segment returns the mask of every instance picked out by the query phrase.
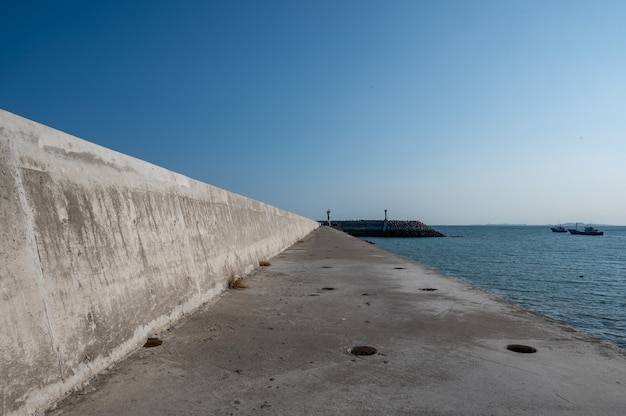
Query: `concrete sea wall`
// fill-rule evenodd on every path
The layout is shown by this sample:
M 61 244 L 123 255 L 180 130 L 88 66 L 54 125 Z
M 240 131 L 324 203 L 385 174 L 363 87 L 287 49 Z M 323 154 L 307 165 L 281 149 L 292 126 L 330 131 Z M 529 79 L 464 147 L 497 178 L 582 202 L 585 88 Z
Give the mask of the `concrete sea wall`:
M 33 414 L 143 344 L 148 336 L 165 328 L 222 292 L 230 275 L 245 276 L 263 260 L 271 258 L 319 226 L 317 222 L 191 179 L 0 110 L 0 414 Z

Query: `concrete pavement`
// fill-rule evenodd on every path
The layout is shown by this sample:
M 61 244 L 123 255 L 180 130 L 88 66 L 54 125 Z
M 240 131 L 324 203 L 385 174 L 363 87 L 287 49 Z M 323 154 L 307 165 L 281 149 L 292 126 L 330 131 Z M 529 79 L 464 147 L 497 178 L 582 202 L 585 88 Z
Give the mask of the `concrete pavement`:
M 215 301 L 161 334 L 162 346 L 140 349 L 49 411 L 48 415 L 311 415 L 626 415 L 626 351 L 395 255 L 329 227 L 322 227 L 272 260 L 270 266 L 257 269 L 245 281 L 248 288 L 227 291 Z M 361 357 L 351 353 L 356 346 L 374 346 L 376 354 Z M 537 353 L 517 353 L 506 348 L 513 343 L 536 348 Z

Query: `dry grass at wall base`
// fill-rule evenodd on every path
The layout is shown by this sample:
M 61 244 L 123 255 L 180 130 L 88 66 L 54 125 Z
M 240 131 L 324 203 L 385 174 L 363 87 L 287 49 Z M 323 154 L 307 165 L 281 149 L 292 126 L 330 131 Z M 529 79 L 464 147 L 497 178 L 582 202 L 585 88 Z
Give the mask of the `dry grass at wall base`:
M 231 272 L 228 279 L 228 287 L 231 289 L 240 289 L 247 288 L 247 285 L 243 282 L 243 278 L 239 277 L 237 277 L 235 273 Z

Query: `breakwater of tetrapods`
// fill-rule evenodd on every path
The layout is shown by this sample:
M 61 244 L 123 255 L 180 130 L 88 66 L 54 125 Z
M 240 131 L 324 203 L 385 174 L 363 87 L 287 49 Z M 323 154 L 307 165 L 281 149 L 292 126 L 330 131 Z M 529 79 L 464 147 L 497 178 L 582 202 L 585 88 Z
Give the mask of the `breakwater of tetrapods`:
M 411 221 L 397 220 L 341 220 L 331 222 L 332 226 L 353 236 L 360 237 L 442 237 L 445 235 L 422 222 L 415 220 Z

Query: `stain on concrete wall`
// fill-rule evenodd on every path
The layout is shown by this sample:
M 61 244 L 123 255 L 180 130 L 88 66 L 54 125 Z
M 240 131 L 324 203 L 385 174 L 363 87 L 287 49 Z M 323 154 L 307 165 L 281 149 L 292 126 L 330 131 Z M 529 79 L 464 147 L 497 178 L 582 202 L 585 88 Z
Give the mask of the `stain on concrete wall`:
M 225 287 L 229 273 L 246 274 L 257 266 L 259 261 L 274 256 L 317 227 L 317 222 L 179 175 L 5 112 L 0 111 L 0 217 L 2 238 L 0 254 L 0 321 L 2 325 L 0 375 L 1 392 L 0 414 L 33 413 L 139 346 L 148 334 L 160 330 L 219 294 Z
M 0 360 L 0 413 L 4 414 L 10 411 L 14 411 L 25 405 L 26 382 L 30 383 L 36 380 L 44 383 L 55 377 L 59 369 L 59 359 L 49 326 L 41 285 L 39 262 L 33 244 L 33 235 L 27 231 L 29 227 L 23 203 L 24 199 L 23 191 L 19 185 L 20 179 L 19 172 L 11 163 L 12 154 L 10 144 L 3 140 L 0 143 Z M 28 388 L 37 388 L 36 384 Z

